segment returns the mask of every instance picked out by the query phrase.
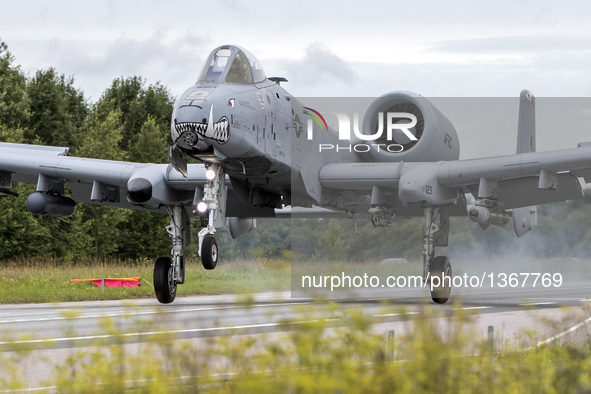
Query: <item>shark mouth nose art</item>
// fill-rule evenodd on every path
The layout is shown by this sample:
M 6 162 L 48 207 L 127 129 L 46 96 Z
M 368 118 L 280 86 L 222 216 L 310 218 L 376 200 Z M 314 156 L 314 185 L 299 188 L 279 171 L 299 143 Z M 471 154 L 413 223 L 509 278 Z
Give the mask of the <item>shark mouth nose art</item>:
M 225 116 L 221 117 L 217 122 L 213 122 L 213 106 L 212 104 L 210 111 L 208 122 L 181 122 L 176 124 L 175 128 L 179 135 L 188 146 L 193 146 L 199 142 L 199 136 L 214 140 L 219 143 L 222 144 L 226 143 L 230 137 L 229 119 Z

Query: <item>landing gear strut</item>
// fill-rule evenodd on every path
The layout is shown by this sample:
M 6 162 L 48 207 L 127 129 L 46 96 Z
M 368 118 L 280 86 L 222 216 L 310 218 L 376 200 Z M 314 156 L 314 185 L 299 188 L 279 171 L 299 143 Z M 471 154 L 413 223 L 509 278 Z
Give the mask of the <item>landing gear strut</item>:
M 170 225 L 165 228 L 172 239 L 171 257 L 164 257 L 157 259 L 154 268 L 154 286 L 157 299 L 162 303 L 170 303 L 174 301 L 178 284 L 183 284 L 185 279 L 185 251 L 190 239 L 190 223 L 185 207 L 181 205 L 175 205 L 166 207 L 170 217 Z M 208 180 L 203 189 L 203 200 L 198 202 L 196 209 L 200 211 L 199 215 L 206 223 L 204 227 L 199 233 L 199 254 L 205 269 L 215 269 L 218 259 L 218 248 L 217 243 L 213 235 L 217 228 L 223 227 L 225 216 L 226 189 L 224 173 L 222 167 L 216 164 L 208 164 L 206 168 L 206 176 Z M 202 204 L 204 209 L 199 209 Z
M 442 207 L 435 206 L 425 208 L 425 220 L 423 228 L 424 232 L 423 241 L 423 280 L 429 287 L 431 291 L 431 298 L 435 303 L 442 304 L 447 302 L 451 293 L 452 274 L 451 265 L 447 256 L 439 256 L 435 257 L 435 246 L 443 246 L 447 245 L 448 226 L 448 215 L 443 214 Z
M 224 213 L 223 214 L 226 191 L 223 168 L 217 164 L 210 164 L 206 166 L 206 176 L 208 180 L 203 190 L 203 198 L 202 202 L 206 204 L 206 211 L 201 214 L 203 215 L 207 214 L 207 225 L 198 233 L 199 241 L 199 254 L 201 257 L 204 268 L 210 270 L 216 267 L 218 259 L 218 248 L 214 235 L 217 227 L 223 226 Z M 216 220 L 219 224 L 220 220 L 222 225 L 216 226 Z
M 183 284 L 185 279 L 185 251 L 186 247 L 189 243 L 190 233 L 190 225 L 188 216 L 184 207 L 180 205 L 176 205 L 171 207 L 166 207 L 170 217 L 170 224 L 165 228 L 171 237 L 173 246 L 171 252 L 171 257 L 162 257 L 157 259 L 154 268 L 153 278 L 155 291 L 157 299 L 162 303 L 169 303 L 173 302 L 176 296 L 176 292 L 177 284 Z

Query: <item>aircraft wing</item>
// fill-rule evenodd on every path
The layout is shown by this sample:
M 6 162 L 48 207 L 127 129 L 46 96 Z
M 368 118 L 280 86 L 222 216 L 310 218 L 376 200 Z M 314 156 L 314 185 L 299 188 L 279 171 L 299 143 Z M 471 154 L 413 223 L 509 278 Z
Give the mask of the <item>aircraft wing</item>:
M 579 144 L 579 148 L 546 152 L 533 152 L 504 156 L 442 162 L 400 163 L 335 163 L 325 165 L 320 172 L 319 179 L 324 188 L 335 190 L 351 190 L 364 191 L 370 194 L 375 186 L 397 194 L 399 202 L 405 207 L 424 202 L 435 205 L 452 204 L 457 202 L 462 193 L 472 193 L 475 198 L 489 199 L 498 202 L 499 206 L 509 209 L 581 198 L 584 196 L 579 178 L 583 178 L 586 184 L 591 182 L 591 144 Z
M 444 163 L 438 168 L 437 176 L 438 184 L 445 188 L 466 188 L 477 198 L 497 200 L 504 208 L 508 209 L 568 200 L 585 197 L 578 178 L 583 178 L 585 183 L 591 182 L 591 144 L 579 144 L 579 148 L 547 152 L 532 152 L 507 156 L 449 162 Z
M 144 164 L 72 157 L 66 156 L 68 148 L 47 147 L 43 146 L 5 143 L 0 143 L 0 170 L 5 174 L 10 174 L 10 180 L 28 183 L 37 183 L 40 174 L 52 178 L 66 180 L 74 183 L 99 181 L 113 186 L 125 187 L 132 174 L 139 169 L 148 166 Z
M 195 189 L 206 184 L 205 169 L 201 164 L 188 164 L 188 177 L 184 178 L 168 164 L 150 164 L 83 158 L 66 156 L 68 148 L 6 143 L 0 143 L 0 192 L 5 191 L 11 187 L 13 181 L 37 184 L 37 191 L 51 192 L 53 188 L 63 186 L 63 182 L 67 182 L 74 200 L 96 204 L 116 206 L 124 208 L 155 211 L 165 213 L 161 206 L 180 203 L 190 206 L 195 197 Z M 245 217 L 274 217 L 274 210 L 258 208 L 244 202 L 229 191 L 226 216 Z M 140 178 L 148 180 L 152 186 L 151 198 L 143 204 L 131 204 L 126 197 L 131 180 Z M 228 180 L 226 183 L 231 191 L 231 185 Z

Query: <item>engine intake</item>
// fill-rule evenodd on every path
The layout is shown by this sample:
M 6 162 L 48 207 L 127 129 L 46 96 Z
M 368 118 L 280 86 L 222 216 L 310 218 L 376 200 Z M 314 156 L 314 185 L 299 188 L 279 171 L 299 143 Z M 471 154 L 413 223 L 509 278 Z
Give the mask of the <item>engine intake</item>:
M 367 156 L 366 161 L 390 162 L 405 161 L 430 161 L 457 160 L 459 156 L 459 144 L 457 134 L 453 125 L 429 100 L 417 94 L 409 92 L 394 92 L 378 98 L 368 108 L 364 116 L 362 127 L 362 133 L 368 135 L 380 135 L 376 140 L 368 144 L 372 148 L 366 153 L 361 153 L 362 156 Z M 409 114 L 416 118 L 416 124 L 407 131 L 396 127 L 388 134 L 387 129 L 392 122 L 400 126 L 410 123 L 410 118 L 394 114 Z M 396 149 L 390 147 L 396 145 Z M 394 115 L 394 119 L 390 118 Z

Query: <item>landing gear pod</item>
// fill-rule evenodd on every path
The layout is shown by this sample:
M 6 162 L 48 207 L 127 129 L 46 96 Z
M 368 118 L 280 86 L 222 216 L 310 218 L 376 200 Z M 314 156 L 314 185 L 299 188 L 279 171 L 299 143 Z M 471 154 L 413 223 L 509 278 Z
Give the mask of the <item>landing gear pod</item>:
M 41 192 L 35 192 L 28 196 L 25 202 L 28 211 L 34 214 L 55 217 L 68 217 L 73 215 L 76 211 L 76 203 L 72 198 L 63 196 L 46 194 Z
M 255 226 L 255 219 L 249 218 L 242 218 L 232 217 L 228 219 L 228 226 L 229 232 L 232 238 L 232 239 L 236 239 L 242 235 L 249 233 Z

